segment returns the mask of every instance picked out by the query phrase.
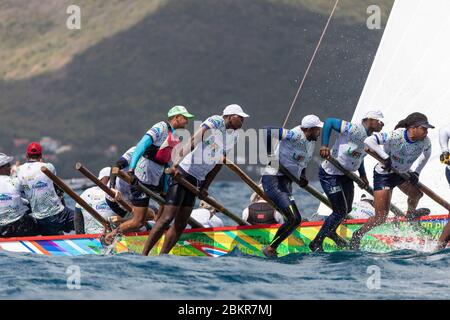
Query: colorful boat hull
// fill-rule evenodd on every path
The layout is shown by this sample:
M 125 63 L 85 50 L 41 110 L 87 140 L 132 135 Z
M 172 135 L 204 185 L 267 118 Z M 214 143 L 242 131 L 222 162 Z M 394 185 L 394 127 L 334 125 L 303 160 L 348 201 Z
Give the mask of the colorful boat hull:
M 170 254 L 185 256 L 202 256 L 219 257 L 237 250 L 244 254 L 256 256 L 262 256 L 261 249 L 271 241 L 279 225 L 228 227 L 223 228 L 186 230 Z M 0 250 L 12 252 L 29 253 L 56 256 L 74 256 L 92 254 L 97 255 L 106 254 L 110 252 L 117 254 L 124 253 L 130 253 L 141 254 L 147 235 L 146 233 L 127 234 L 116 242 L 113 248 L 105 248 L 101 243 L 98 235 L 76 235 L 47 237 L 13 238 L 0 239 Z M 449 220 L 449 215 L 426 217 L 413 221 L 388 222 L 374 229 L 365 236 L 361 243 L 361 250 L 365 251 L 382 253 L 402 249 L 411 249 L 419 251 L 431 251 L 443 229 Z M 309 253 L 308 243 L 315 237 L 323 222 L 306 222 L 296 229 L 292 235 L 282 243 L 278 249 L 279 257 L 294 253 Z M 338 228 L 338 234 L 349 241 L 353 232 L 361 227 L 366 220 L 350 220 Z M 327 253 L 340 250 L 332 240 L 326 239 L 324 243 L 324 249 Z M 162 244 L 160 240 L 150 254 L 158 254 Z

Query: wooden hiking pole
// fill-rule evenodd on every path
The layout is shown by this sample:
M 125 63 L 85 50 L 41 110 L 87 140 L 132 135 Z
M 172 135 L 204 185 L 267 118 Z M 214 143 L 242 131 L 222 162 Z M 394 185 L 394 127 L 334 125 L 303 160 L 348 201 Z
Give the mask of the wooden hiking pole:
M 421 191 L 428 196 L 433 200 L 442 206 L 450 212 L 450 203 L 448 202 L 437 194 L 432 190 L 420 182 L 418 182 L 416 186 Z M 364 150 L 378 161 L 383 164 L 384 160 L 375 152 L 369 148 L 367 148 Z M 403 180 L 408 181 L 410 177 L 410 173 L 401 173 L 397 170 L 394 168 L 392 168 L 391 171 L 400 176 Z
M 79 171 L 86 177 L 90 180 L 106 193 L 106 194 L 112 198 L 115 198 L 115 194 L 113 190 L 111 189 L 101 181 L 85 167 L 84 167 L 80 162 L 76 163 L 75 168 Z M 132 207 L 127 201 L 123 200 L 119 200 L 118 202 L 126 211 L 131 212 L 132 212 Z
M 289 179 L 297 184 L 308 192 L 313 196 L 323 203 L 328 207 L 332 210 L 332 208 L 331 204 L 326 196 L 325 196 L 319 191 L 313 187 L 309 185 L 307 185 L 303 187 L 301 182 L 299 178 L 296 177 L 287 170 L 284 166 L 279 163 L 279 169 L 281 173 L 282 173 L 289 178 Z
M 94 209 L 87 203 L 77 194 L 58 177 L 51 172 L 46 166 L 42 166 L 41 171 L 48 177 L 66 193 L 76 202 L 82 207 L 107 230 L 111 232 L 111 228 L 106 219 L 105 219 Z
M 228 159 L 225 157 L 223 157 L 223 161 L 229 169 L 235 173 L 256 193 L 276 210 L 279 212 L 282 212 L 280 208 L 271 200 L 257 184 L 242 170 L 232 161 Z
M 373 188 L 369 185 L 365 185 L 364 181 L 354 173 L 347 170 L 339 163 L 337 159 L 336 159 L 331 156 L 330 156 L 326 159 L 345 175 L 355 182 L 356 183 L 357 183 L 360 188 L 366 191 L 373 196 L 374 192 Z M 390 207 L 390 211 L 394 213 L 396 217 L 405 217 L 405 214 L 398 207 L 391 203 Z
M 207 203 L 214 207 L 217 211 L 221 212 L 225 215 L 227 216 L 241 226 L 250 225 L 250 224 L 240 218 L 228 210 L 221 204 L 214 199 L 209 196 L 206 196 L 203 200 Z M 198 197 L 200 196 L 200 192 L 198 188 L 197 188 L 181 176 L 178 174 L 174 174 L 172 177 L 185 188 L 196 196 Z
M 166 203 L 165 201 L 160 195 L 146 187 L 140 182 L 138 182 L 138 188 L 142 190 L 141 191 L 145 193 L 151 198 L 156 201 L 159 205 L 163 205 Z M 132 179 L 128 174 L 116 167 L 112 167 L 112 174 L 115 174 L 120 178 L 126 182 L 126 183 L 131 184 L 132 180 Z
M 164 199 L 158 194 L 144 186 L 142 183 L 138 182 L 138 188 L 140 188 L 142 192 L 146 193 L 149 197 L 156 201 L 159 205 L 165 205 L 166 203 L 165 199 Z M 113 166 L 112 170 L 112 174 L 116 174 L 120 178 L 126 182 L 126 183 L 131 184 L 132 180 L 130 176 L 129 175 L 118 168 Z M 191 217 L 189 217 L 188 222 L 191 226 L 193 228 L 204 228 L 203 225 Z

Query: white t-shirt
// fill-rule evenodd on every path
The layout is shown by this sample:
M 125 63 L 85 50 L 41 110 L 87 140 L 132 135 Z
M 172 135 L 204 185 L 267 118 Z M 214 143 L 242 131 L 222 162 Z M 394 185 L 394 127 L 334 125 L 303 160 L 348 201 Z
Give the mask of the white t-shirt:
M 131 186 L 126 182 L 119 177 L 116 180 L 116 182 L 115 189 L 119 191 L 121 193 L 122 197 L 125 201 L 127 201 L 131 199 Z M 137 147 L 133 147 L 129 149 L 122 155 L 122 158 L 126 159 L 128 163 L 129 164 L 130 164 L 132 156 L 136 148 Z M 122 168 L 123 171 L 128 171 L 129 165 L 126 167 Z M 110 196 L 106 195 L 106 199 L 113 201 L 113 200 Z
M 19 182 L 17 178 L 2 175 L 0 178 L 0 226 L 4 226 L 12 223 L 18 220 L 26 213 L 27 209 L 24 205 L 21 196 L 21 187 Z
M 408 139 L 407 134 L 407 129 L 401 128 L 387 133 L 375 133 L 374 135 L 377 140 L 378 144 L 383 145 L 383 149 L 385 153 L 385 157 L 388 156 L 392 159 L 392 167 L 399 171 L 401 173 L 406 173 L 410 169 L 419 173 L 423 168 L 428 158 L 424 158 L 415 164 L 416 160 L 424 154 L 431 155 L 431 150 L 432 146 L 429 137 L 422 141 L 417 141 L 413 142 Z M 388 172 L 383 169 L 381 164 L 379 162 L 374 169 L 380 174 L 388 174 Z
M 208 173 L 214 168 L 216 164 L 220 163 L 223 155 L 232 149 L 236 143 L 238 135 L 235 130 L 227 130 L 225 126 L 225 121 L 223 117 L 215 114 L 202 123 L 202 127 L 205 126 L 210 129 L 205 132 L 202 143 L 198 143 L 194 150 L 185 156 L 179 165 L 182 169 L 200 181 L 205 180 Z
M 194 219 L 198 222 L 203 225 L 204 228 L 211 228 L 222 227 L 224 226 L 223 222 L 220 218 L 215 215 L 214 215 L 210 218 L 211 214 L 210 211 L 204 208 L 197 208 L 192 211 L 191 216 Z
M 353 123 L 345 121 L 342 121 L 340 133 L 332 149 L 331 154 L 333 158 L 337 159 L 340 164 L 347 170 L 351 172 L 357 171 L 361 165 L 366 155 L 364 141 L 368 136 L 366 129 L 362 123 Z M 321 165 L 325 172 L 331 175 L 343 175 L 343 173 L 327 160 L 324 160 Z
M 97 186 L 87 189 L 82 193 L 80 197 L 90 205 L 94 209 L 104 218 L 107 219 L 107 218 L 115 215 L 106 202 L 105 196 L 106 194 L 98 187 Z M 104 228 L 99 222 L 95 219 L 83 208 L 78 204 L 76 204 L 76 208 L 80 208 L 83 215 L 84 221 L 84 228 L 86 234 L 95 234 L 102 233 Z
M 283 136 L 274 153 L 279 157 L 281 165 L 282 165 L 293 175 L 298 178 L 301 174 L 302 170 L 307 167 L 313 156 L 315 145 L 315 141 L 308 141 L 300 126 L 294 128 L 289 130 L 284 130 Z M 277 170 L 278 169 L 268 165 L 264 171 L 264 175 L 283 175 Z
M 352 210 L 348 215 L 348 219 L 366 219 L 371 217 L 375 215 L 375 210 L 373 206 L 369 203 L 366 201 L 362 201 L 353 204 Z
M 56 171 L 54 167 L 51 163 L 35 162 L 28 162 L 18 167 L 17 175 L 18 178 L 25 195 L 25 197 L 30 203 L 32 211 L 32 215 L 37 219 L 43 219 L 60 213 L 64 208 L 62 203 L 56 192 L 52 180 L 45 175 L 41 170 L 41 166 L 46 166 L 52 173 L 56 175 Z
M 441 150 L 442 153 L 447 152 L 449 152 L 450 132 L 450 125 L 449 125 L 442 127 L 439 131 L 439 138 Z M 450 165 L 446 166 L 450 169 Z
M 149 185 L 158 186 L 162 175 L 164 170 L 164 166 L 159 164 L 144 157 L 141 157 L 138 162 L 135 169 L 135 174 L 138 179 L 142 182 Z M 165 142 L 168 137 L 170 128 L 166 122 L 161 121 L 148 130 L 146 134 L 152 138 L 153 145 L 159 147 Z

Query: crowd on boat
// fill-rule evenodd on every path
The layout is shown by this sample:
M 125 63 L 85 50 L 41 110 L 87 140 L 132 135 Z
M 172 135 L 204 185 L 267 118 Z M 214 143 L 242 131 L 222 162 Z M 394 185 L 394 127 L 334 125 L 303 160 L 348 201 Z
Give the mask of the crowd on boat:
M 206 227 L 222 227 L 224 222 L 217 215 L 218 208 L 208 193 L 209 187 L 224 163 L 224 157 L 235 146 L 238 131 L 248 116 L 238 104 L 226 106 L 220 115 L 212 115 L 203 122 L 199 131 L 188 141 L 181 141 L 176 131 L 187 128 L 188 121 L 194 117 L 183 105 L 170 108 L 166 119 L 153 125 L 135 146 L 128 149 L 113 166 L 128 176 L 128 182 L 114 174 L 111 167 L 102 168 L 97 178 L 114 192 L 114 196 L 107 195 L 98 185 L 88 189 L 81 194 L 81 198 L 112 226 L 108 232 L 79 202 L 73 210 L 66 206 L 62 189 L 43 173 L 42 166 L 56 175 L 55 166 L 43 160 L 43 151 L 40 143 L 32 142 L 26 149 L 26 162 L 12 171 L 13 157 L 0 153 L 0 237 L 16 237 L 56 235 L 66 233 L 104 233 L 103 242 L 110 245 L 118 236 L 130 232 L 149 231 L 143 254 L 147 255 L 164 234 L 164 240 L 160 253 L 169 253 L 192 220 Z M 431 156 L 432 141 L 428 138 L 428 129 L 435 129 L 424 114 L 416 112 L 399 121 L 393 131 L 382 131 L 384 126 L 382 111 L 373 110 L 366 113 L 360 123 L 329 117 L 323 122 L 315 115 L 306 115 L 295 128 L 265 127 L 267 155 L 270 161 L 262 172 L 260 190 L 252 195 L 251 204 L 243 211 L 242 220 L 249 224 L 281 224 L 270 243 L 262 249 L 266 257 L 276 257 L 278 247 L 304 220 L 292 193 L 292 184 L 297 183 L 302 189 L 310 185 L 306 170 L 313 159 L 316 141 L 321 137 L 320 156 L 324 159 L 320 165 L 318 177 L 332 212 L 324 221 L 319 233 L 309 244 L 310 251 L 323 251 L 324 238 L 332 239 L 337 246 L 357 250 L 364 235 L 373 228 L 385 222 L 390 211 L 392 192 L 397 187 L 408 196 L 406 219 L 415 219 L 426 213 L 416 208 L 424 193 L 418 187 L 420 174 Z M 366 223 L 354 233 L 349 242 L 337 234 L 337 229 L 354 209 L 355 181 L 349 176 L 358 172 L 358 186 L 364 189 L 369 186 L 363 159 L 370 152 L 380 159 L 374 169 L 373 195 L 361 199 L 359 212 L 368 218 Z M 442 171 L 450 185 L 449 125 L 439 129 L 441 153 L 440 160 L 446 167 Z M 439 240 L 439 247 L 445 247 L 450 239 L 450 229 L 446 227 Z M 153 192 L 164 199 L 164 204 L 155 207 L 151 201 Z M 337 135 L 334 145 L 330 147 L 330 140 L 333 130 Z M 132 211 L 124 209 L 123 202 L 129 203 Z M 197 197 L 201 200 L 199 208 L 194 209 Z M 211 131 L 222 134 L 219 139 Z

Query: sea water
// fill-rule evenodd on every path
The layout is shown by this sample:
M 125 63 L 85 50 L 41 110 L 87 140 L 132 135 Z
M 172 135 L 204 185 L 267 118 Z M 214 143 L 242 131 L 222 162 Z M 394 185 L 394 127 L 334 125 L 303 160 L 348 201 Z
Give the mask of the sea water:
M 385 254 L 346 251 L 331 253 L 295 254 L 272 260 L 244 255 L 238 252 L 219 258 L 200 257 L 158 256 L 145 257 L 129 254 L 110 256 L 51 257 L 39 255 L 0 252 L 0 299 L 7 299 L 288 299 L 450 299 L 450 249 L 433 254 L 410 250 L 400 250 Z M 210 194 L 238 215 L 248 203 L 251 192 L 244 184 L 236 182 L 221 182 L 212 187 Z M 314 219 L 313 213 L 319 203 L 297 190 L 295 194 L 299 206 L 305 215 Z M 224 217 L 226 224 L 233 224 Z

